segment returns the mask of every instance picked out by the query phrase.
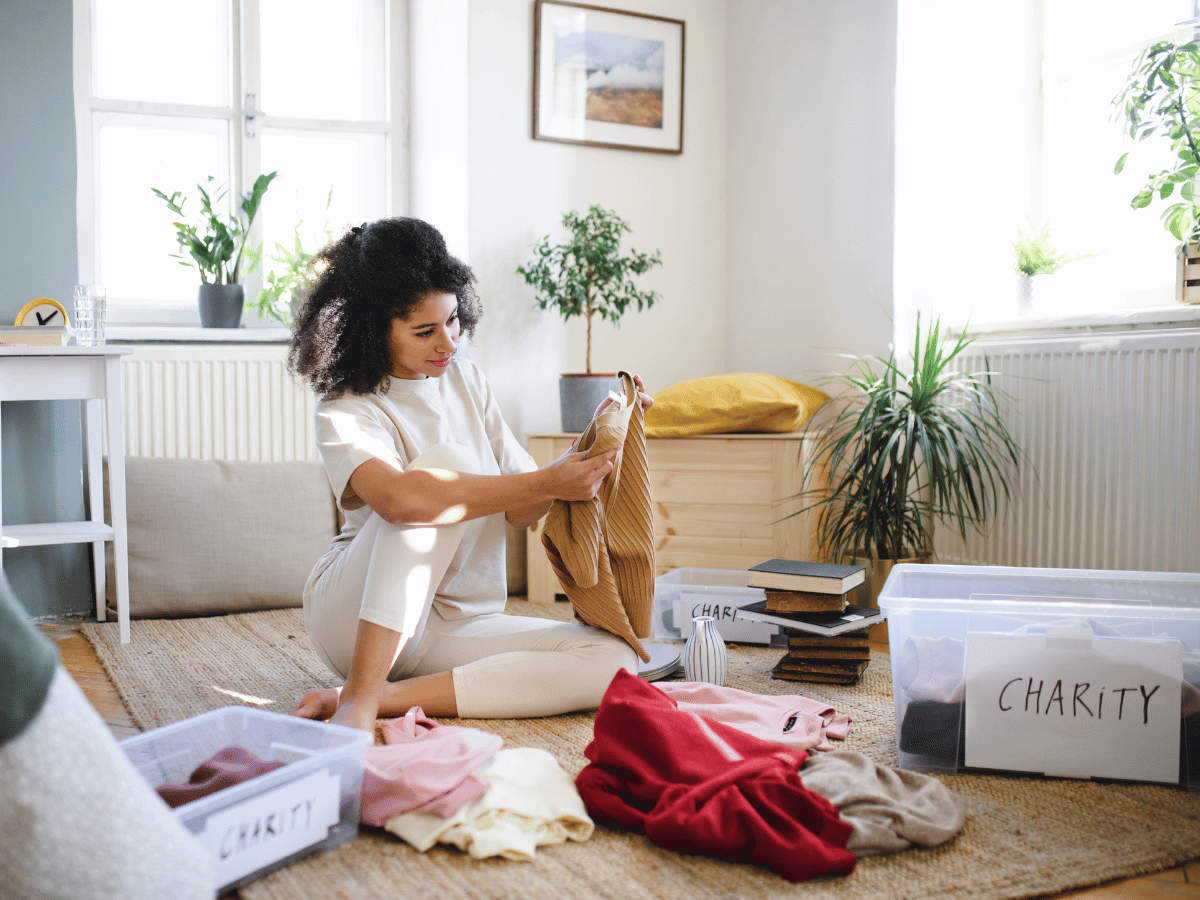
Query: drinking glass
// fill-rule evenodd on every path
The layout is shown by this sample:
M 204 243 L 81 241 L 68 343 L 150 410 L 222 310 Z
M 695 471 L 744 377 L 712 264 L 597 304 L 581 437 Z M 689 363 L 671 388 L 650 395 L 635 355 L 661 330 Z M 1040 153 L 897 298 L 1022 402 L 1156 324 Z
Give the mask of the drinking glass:
M 101 285 L 91 285 L 81 284 L 74 287 L 74 317 L 71 331 L 78 346 L 101 346 L 105 344 L 106 336 L 106 288 Z

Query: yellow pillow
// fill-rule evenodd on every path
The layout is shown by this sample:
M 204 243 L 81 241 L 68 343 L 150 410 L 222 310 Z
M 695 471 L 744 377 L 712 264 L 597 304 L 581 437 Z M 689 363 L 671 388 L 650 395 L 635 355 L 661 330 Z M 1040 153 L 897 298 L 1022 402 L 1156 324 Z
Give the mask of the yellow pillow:
M 649 437 L 684 437 L 693 435 L 740 432 L 789 432 L 801 428 L 830 397 L 824 391 L 777 376 L 754 373 L 738 373 L 703 377 L 676 384 L 654 395 L 655 402 L 645 414 L 645 434 Z

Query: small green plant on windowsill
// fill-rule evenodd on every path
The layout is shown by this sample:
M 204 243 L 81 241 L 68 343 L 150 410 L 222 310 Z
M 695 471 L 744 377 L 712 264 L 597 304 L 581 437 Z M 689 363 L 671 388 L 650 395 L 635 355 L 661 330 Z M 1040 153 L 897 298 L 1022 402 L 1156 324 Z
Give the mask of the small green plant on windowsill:
M 1052 274 L 1068 263 L 1081 257 L 1073 257 L 1059 252 L 1053 247 L 1050 237 L 1050 227 L 1048 223 L 1039 228 L 1031 227 L 1029 231 L 1018 228 L 1018 238 L 1013 244 L 1016 270 L 1018 274 L 1029 276 Z
M 266 273 L 265 283 L 256 300 L 248 305 L 262 318 L 275 320 L 285 327 L 291 327 L 298 307 L 316 275 L 316 255 L 320 250 L 320 246 L 310 251 L 304 247 L 301 235 L 303 220 L 296 222 L 291 248 L 277 242 L 273 253 L 267 257 L 273 264 Z M 334 239 L 328 223 L 328 213 L 332 198 L 332 186 L 325 205 L 326 222 L 323 228 L 324 238 L 323 247 Z M 247 255 L 255 265 L 262 257 L 262 248 Z

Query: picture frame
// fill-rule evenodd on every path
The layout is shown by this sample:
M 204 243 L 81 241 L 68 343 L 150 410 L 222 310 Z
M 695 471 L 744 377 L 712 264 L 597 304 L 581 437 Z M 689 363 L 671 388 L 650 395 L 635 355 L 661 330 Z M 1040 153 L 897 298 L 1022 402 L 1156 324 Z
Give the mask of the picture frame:
M 685 41 L 685 21 L 562 0 L 535 0 L 533 88 L 533 139 L 575 144 L 670 154 L 682 154 Z

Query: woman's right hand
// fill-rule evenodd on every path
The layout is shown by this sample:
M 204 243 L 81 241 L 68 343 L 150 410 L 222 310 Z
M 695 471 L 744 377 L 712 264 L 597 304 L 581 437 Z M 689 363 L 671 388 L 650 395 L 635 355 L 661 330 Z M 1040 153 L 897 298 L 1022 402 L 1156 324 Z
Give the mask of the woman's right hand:
M 554 498 L 566 501 L 587 501 L 596 496 L 604 479 L 613 468 L 618 450 L 614 449 L 590 458 L 583 451 L 569 451 L 547 465 L 542 470 L 549 479 L 549 490 Z

